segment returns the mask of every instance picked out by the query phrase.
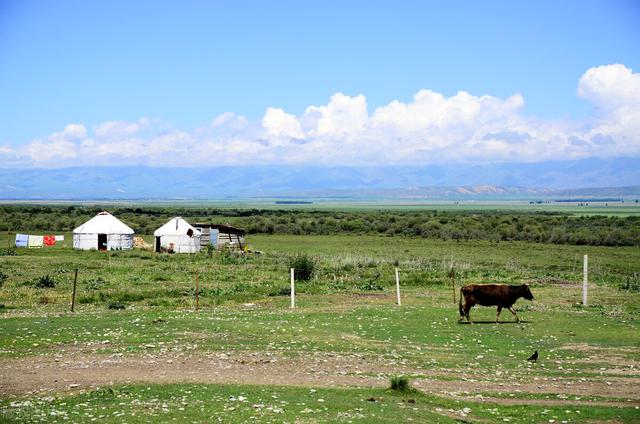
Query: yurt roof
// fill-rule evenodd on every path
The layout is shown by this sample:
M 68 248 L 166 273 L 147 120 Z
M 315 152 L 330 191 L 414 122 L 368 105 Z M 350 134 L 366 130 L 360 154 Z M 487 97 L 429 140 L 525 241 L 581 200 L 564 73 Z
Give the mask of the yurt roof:
M 181 217 L 174 217 L 168 222 L 159 228 L 154 232 L 154 236 L 181 235 L 187 235 L 188 231 L 191 230 L 193 235 L 199 235 L 200 233 L 197 229 L 192 226 L 185 220 Z
M 99 213 L 91 219 L 78 227 L 72 233 L 97 234 L 134 234 L 133 230 L 125 224 L 112 215 L 105 211 Z

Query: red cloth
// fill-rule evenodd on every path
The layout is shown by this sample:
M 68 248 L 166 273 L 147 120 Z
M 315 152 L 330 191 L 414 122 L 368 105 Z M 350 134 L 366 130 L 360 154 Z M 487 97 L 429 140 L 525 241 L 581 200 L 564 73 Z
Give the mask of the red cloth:
M 44 238 L 44 245 L 47 246 L 55 246 L 56 244 L 55 235 L 45 235 Z

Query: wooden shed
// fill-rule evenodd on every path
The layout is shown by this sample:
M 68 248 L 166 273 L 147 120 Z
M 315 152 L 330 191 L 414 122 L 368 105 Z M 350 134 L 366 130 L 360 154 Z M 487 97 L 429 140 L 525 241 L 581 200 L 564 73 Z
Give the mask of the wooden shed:
M 201 232 L 200 244 L 204 248 L 210 244 L 216 247 L 216 249 L 221 249 L 226 247 L 244 250 L 246 230 L 228 225 L 203 223 L 196 223 L 192 226 Z

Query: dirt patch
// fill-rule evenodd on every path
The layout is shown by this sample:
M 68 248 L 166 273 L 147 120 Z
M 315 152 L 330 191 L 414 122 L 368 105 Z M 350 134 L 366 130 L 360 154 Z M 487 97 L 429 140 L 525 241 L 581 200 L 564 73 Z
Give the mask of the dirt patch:
M 570 360 L 563 360 L 567 363 L 581 363 L 606 364 L 606 369 L 594 370 L 594 372 L 603 373 L 622 373 L 628 375 L 640 375 L 640 362 L 631 358 L 631 356 L 638 356 L 638 349 L 631 347 L 618 347 L 612 348 L 596 346 L 585 344 L 566 344 L 558 349 L 563 350 L 576 351 L 588 355 L 588 357 Z
M 467 396 L 462 396 L 454 394 L 449 394 L 448 397 L 462 401 L 472 401 L 482 403 L 501 405 L 523 405 L 521 404 L 544 406 L 565 406 L 569 405 L 582 406 L 586 406 L 623 407 L 632 407 L 637 405 L 637 403 L 616 401 L 581 400 L 549 399 L 529 399 L 507 398 L 483 395 L 483 396 L 476 395 L 471 398 Z
M 442 394 L 452 398 L 470 400 L 478 402 L 508 405 L 521 404 L 552 405 L 578 404 L 618 406 L 640 406 L 640 390 L 631 387 L 640 383 L 640 381 L 630 382 L 614 382 L 596 381 L 569 381 L 560 379 L 535 381 L 531 383 L 499 383 L 488 381 L 470 381 L 456 380 L 446 381 L 429 379 L 417 380 L 415 386 L 421 390 L 437 394 Z M 549 399 L 511 398 L 507 397 L 509 393 L 545 395 L 556 395 L 561 394 L 567 398 Z M 626 400 L 623 402 L 617 401 L 580 399 L 588 396 L 608 397 Z M 485 393 L 501 393 L 505 397 L 489 396 Z
M 365 364 L 365 359 L 331 356 L 293 359 L 275 355 L 242 352 L 238 353 L 198 354 L 171 354 L 113 355 L 81 354 L 47 357 L 0 360 L 0 394 L 22 394 L 46 391 L 58 391 L 79 388 L 94 388 L 110 384 L 143 382 L 158 383 L 186 382 L 291 385 L 308 386 L 382 386 L 387 384 L 385 377 L 358 376 L 360 369 L 359 363 Z
M 542 405 L 575 404 L 640 406 L 640 378 L 604 376 L 600 378 L 580 379 L 573 377 L 532 377 L 521 383 L 464 370 L 442 369 L 427 370 L 414 368 L 399 362 L 371 355 L 322 353 L 295 357 L 265 352 L 188 353 L 102 354 L 78 352 L 63 352 L 54 356 L 7 359 L 0 360 L 0 395 L 18 395 L 46 392 L 86 390 L 113 384 L 147 383 L 162 384 L 182 382 L 199 383 L 223 383 L 280 385 L 314 387 L 387 387 L 389 375 L 403 374 L 413 375 L 414 385 L 424 392 L 472 401 L 505 404 L 537 403 Z M 548 394 L 554 396 L 561 393 L 565 396 L 615 398 L 611 402 L 568 399 L 517 399 L 483 396 L 488 393 Z M 618 402 L 620 398 L 630 402 Z
M 596 346 L 583 343 L 569 343 L 562 346 L 558 349 L 564 350 L 568 350 L 586 352 L 612 352 L 634 354 L 638 355 L 638 348 L 629 346 L 627 347 L 608 347 Z

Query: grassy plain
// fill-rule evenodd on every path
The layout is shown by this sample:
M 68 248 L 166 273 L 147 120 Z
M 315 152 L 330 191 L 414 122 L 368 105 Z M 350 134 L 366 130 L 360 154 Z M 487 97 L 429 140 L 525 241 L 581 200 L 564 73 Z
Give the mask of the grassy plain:
M 17 256 L 0 256 L 0 269 L 7 277 L 0 291 L 0 422 L 46 421 L 105 422 L 191 421 L 260 422 L 394 422 L 401 421 L 432 422 L 637 422 L 640 418 L 640 319 L 640 250 L 636 247 L 614 247 L 554 245 L 519 242 L 452 241 L 376 236 L 249 236 L 250 246 L 264 253 L 241 256 L 228 254 L 162 255 L 139 250 L 109 253 L 72 251 L 67 233 L 67 247 L 17 251 Z M 494 308 L 474 308 L 471 315 L 478 324 L 460 326 L 448 272 L 452 262 L 456 271 L 456 286 L 478 282 L 529 283 L 536 298 L 535 302 L 517 301 L 517 310 L 523 322 L 517 325 L 508 311 L 500 317 L 505 322 L 496 326 Z M 291 255 L 304 252 L 318 259 L 314 279 L 297 285 L 298 309 L 288 309 L 288 262 Z M 588 307 L 579 306 L 583 254 L 589 254 L 591 284 Z M 408 375 L 420 393 L 394 393 L 387 389 L 389 376 Z M 76 312 L 68 312 L 74 269 L 79 268 Z M 55 288 L 37 289 L 27 283 L 46 274 L 58 282 Z M 403 305 L 395 306 L 394 267 L 400 269 Z M 198 272 L 200 310 L 195 311 L 195 276 Z M 542 357 L 535 365 L 525 360 L 536 349 Z M 107 309 L 116 302 L 125 306 L 124 310 Z
M 71 206 L 101 206 L 107 209 L 126 207 L 165 208 L 208 208 L 220 210 L 248 210 L 252 209 L 286 211 L 334 211 L 338 212 L 387 211 L 430 211 L 453 212 L 502 212 L 525 213 L 556 213 L 575 216 L 640 216 L 640 204 L 631 199 L 625 203 L 615 202 L 597 202 L 585 205 L 579 202 L 547 202 L 539 204 L 530 204 L 528 200 L 443 200 L 439 201 L 414 199 L 410 200 L 386 199 L 357 200 L 339 199 L 311 199 L 309 203 L 294 203 L 288 204 L 276 203 L 276 199 L 254 200 L 196 201 L 117 201 L 88 201 L 82 202 L 72 201 L 24 201 L 20 202 L 0 200 L 0 205 Z

